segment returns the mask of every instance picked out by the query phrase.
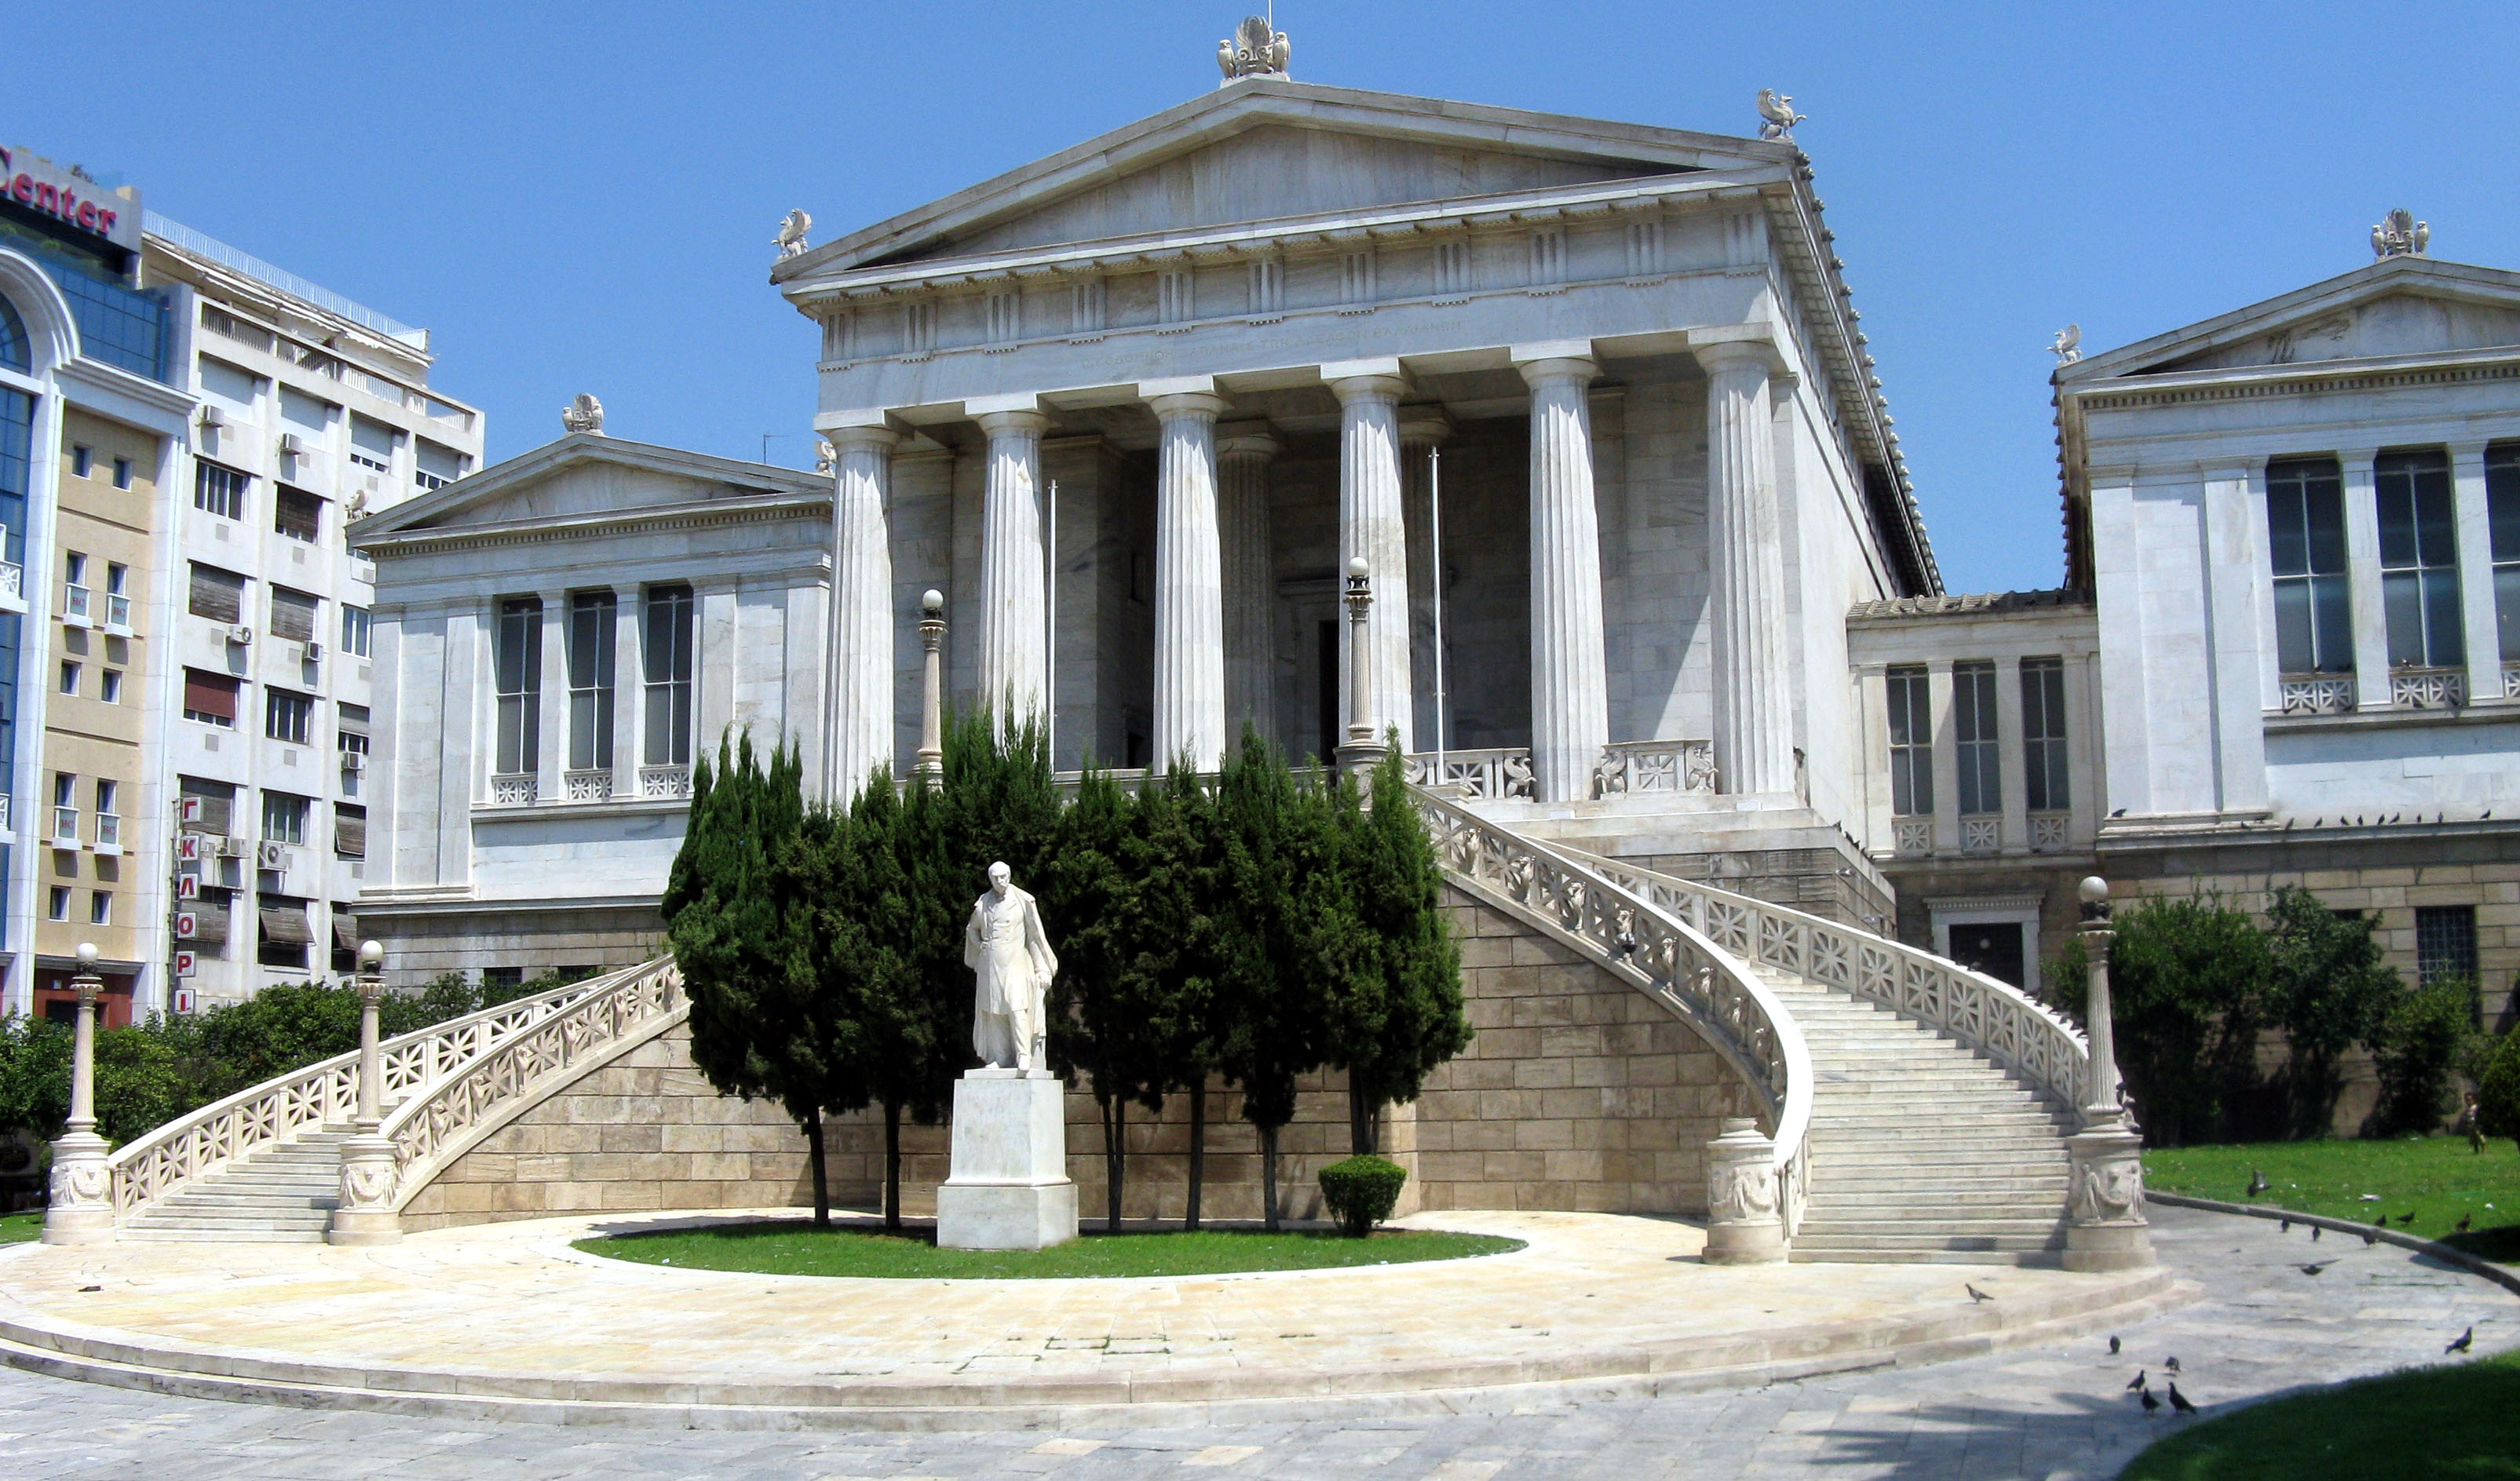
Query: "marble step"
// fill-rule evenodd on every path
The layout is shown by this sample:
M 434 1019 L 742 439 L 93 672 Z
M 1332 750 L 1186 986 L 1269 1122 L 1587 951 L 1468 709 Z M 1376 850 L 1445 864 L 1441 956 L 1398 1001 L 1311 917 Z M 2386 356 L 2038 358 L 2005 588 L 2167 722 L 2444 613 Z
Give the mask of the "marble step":
M 138 1242 L 178 1243 L 324 1243 L 326 1238 L 325 1225 L 302 1229 L 276 1227 L 249 1231 L 186 1227 L 127 1227 L 118 1233 L 117 1238 Z

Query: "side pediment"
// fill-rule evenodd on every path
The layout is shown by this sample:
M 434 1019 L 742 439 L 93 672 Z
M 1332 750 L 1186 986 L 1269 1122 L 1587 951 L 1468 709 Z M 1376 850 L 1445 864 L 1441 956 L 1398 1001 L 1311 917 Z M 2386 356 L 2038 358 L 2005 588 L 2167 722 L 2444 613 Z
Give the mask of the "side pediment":
M 1678 172 L 1648 159 L 1574 159 L 1270 122 L 954 238 L 931 244 L 903 260 L 1054 246 L 1281 218 L 1317 215 Z
M 577 522 L 645 516 L 733 502 L 828 498 L 827 481 L 804 472 L 586 434 L 572 434 L 360 522 L 354 539 L 363 544 L 495 528 L 517 522 Z
M 2520 273 L 2412 257 L 2396 257 L 2378 261 L 2338 278 L 2092 358 L 2063 370 L 2059 381 L 2070 385 L 2117 378 L 2191 374 L 2340 361 L 2459 353 L 2520 346 Z

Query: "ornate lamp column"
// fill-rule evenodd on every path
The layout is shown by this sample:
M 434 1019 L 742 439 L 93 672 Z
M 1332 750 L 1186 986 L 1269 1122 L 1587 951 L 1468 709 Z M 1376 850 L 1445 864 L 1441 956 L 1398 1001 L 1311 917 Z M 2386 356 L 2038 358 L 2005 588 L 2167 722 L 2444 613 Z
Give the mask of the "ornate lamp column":
M 1403 499 L 1398 403 L 1408 384 L 1396 358 L 1324 366 L 1323 375 L 1341 404 L 1340 503 L 1339 554 L 1344 561 L 1364 561 L 1402 599 L 1377 604 L 1367 628 L 1372 651 L 1370 663 L 1350 662 L 1375 675 L 1369 709 L 1375 718 L 1377 745 L 1382 727 L 1397 727 L 1403 751 L 1412 749 L 1410 625 L 1406 600 L 1408 560 Z M 1350 723 L 1362 711 L 1350 706 Z
M 114 1213 L 106 1140 L 95 1133 L 93 1076 L 95 1014 L 103 983 L 95 968 L 99 949 L 84 941 L 75 948 L 79 968 L 71 983 L 77 995 L 70 1103 L 65 1134 L 55 1142 L 48 1206 L 40 1238 L 48 1244 L 85 1244 L 111 1242 L 114 1237 Z
M 2141 1137 L 2124 1112 L 2114 1057 L 2108 965 L 2112 936 L 2108 885 L 2096 875 L 2082 881 L 2083 926 L 2088 967 L 2087 1027 L 2091 1064 L 2081 1132 L 2068 1140 L 2071 1166 L 2065 1268 L 2080 1271 L 2109 1271 L 2147 1268 L 2155 1263 L 2143 1210 Z
M 1708 1144 L 1708 1222 L 1703 1263 L 1721 1265 L 1783 1262 L 1787 1257 L 1774 1159 L 1776 1144 L 1759 1130 L 1754 1118 L 1725 1118 L 1720 1138 Z
M 1159 770 L 1182 756 L 1202 773 L 1220 767 L 1226 743 L 1225 637 L 1214 425 L 1227 403 L 1208 389 L 1167 389 L 1148 396 L 1160 427 L 1156 526 L 1156 580 L 1152 762 Z
M 1262 426 L 1230 425 L 1218 430 L 1219 509 L 1225 633 L 1226 710 L 1229 745 L 1238 742 L 1238 726 L 1247 720 L 1264 738 L 1276 739 L 1273 618 L 1276 608 L 1267 465 L 1281 450 L 1281 443 Z
M 1710 574 L 1713 651 L 1713 748 L 1720 788 L 1725 793 L 1776 793 L 1795 790 L 1781 540 L 1770 415 L 1772 344 L 1760 339 L 1691 345 L 1708 381 Z
M 942 767 L 941 729 L 941 644 L 946 632 L 941 592 L 931 589 L 922 593 L 921 604 L 922 615 L 919 629 L 923 651 L 921 740 L 917 757 L 917 774 L 931 781 L 941 781 Z
M 1342 600 L 1349 611 L 1352 661 L 1350 665 L 1348 700 L 1349 720 L 1335 760 L 1340 768 L 1357 773 L 1370 771 L 1383 753 L 1373 707 L 1372 651 L 1369 625 L 1374 602 L 1370 561 L 1360 555 L 1348 561 Z
M 397 1242 L 402 1235 L 393 1200 L 397 1179 L 393 1143 L 381 1134 L 382 1090 L 378 1009 L 384 985 L 381 970 L 383 948 L 373 939 L 360 945 L 361 1040 L 353 1134 L 339 1144 L 340 1174 L 338 1200 L 328 1231 L 328 1241 L 337 1245 L 373 1245 Z
M 1549 803 L 1591 796 L 1593 775 L 1607 742 L 1605 649 L 1588 386 L 1598 367 L 1585 355 L 1563 354 L 1521 359 L 1518 367 L 1531 388 L 1529 487 L 1531 500 L 1532 752 L 1538 799 Z
M 1040 473 L 1040 440 L 1049 419 L 1036 409 L 982 410 L 975 419 L 989 440 L 983 508 L 979 673 L 980 702 L 992 715 L 1011 710 L 1016 719 L 1043 718 L 1050 691 L 1047 664 L 1046 531 Z
M 852 797 L 878 768 L 889 775 L 895 753 L 893 722 L 893 600 L 886 513 L 890 455 L 900 436 L 890 426 L 831 426 L 823 429 L 834 451 L 832 580 L 831 619 L 832 666 L 829 741 L 829 795 L 840 802 Z

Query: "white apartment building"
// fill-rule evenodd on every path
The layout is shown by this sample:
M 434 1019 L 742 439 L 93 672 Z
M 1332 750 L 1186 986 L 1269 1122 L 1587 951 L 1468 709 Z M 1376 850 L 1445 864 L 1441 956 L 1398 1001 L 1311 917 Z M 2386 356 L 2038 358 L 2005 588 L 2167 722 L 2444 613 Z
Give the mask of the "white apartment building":
M 138 196 L 17 149 L 0 149 L 0 750 L 8 792 L 0 941 L 0 1011 L 67 1012 L 75 945 L 99 946 L 108 1024 L 237 999 L 272 982 L 329 976 L 345 968 L 364 866 L 371 568 L 344 541 L 350 520 L 459 477 L 479 462 L 481 415 L 428 391 L 428 337 L 142 208 Z

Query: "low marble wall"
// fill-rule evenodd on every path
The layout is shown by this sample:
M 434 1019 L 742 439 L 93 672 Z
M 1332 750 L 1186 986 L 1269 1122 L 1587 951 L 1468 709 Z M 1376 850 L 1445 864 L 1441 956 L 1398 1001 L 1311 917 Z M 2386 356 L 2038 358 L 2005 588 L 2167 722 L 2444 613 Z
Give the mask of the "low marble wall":
M 1448 912 L 1462 948 L 1465 1009 L 1477 1035 L 1463 1055 L 1433 1072 L 1418 1101 L 1386 1108 L 1380 1145 L 1413 1173 L 1401 1207 L 1701 1213 L 1704 1207 L 1704 1147 L 1725 1116 L 1750 1114 L 1751 1093 L 1692 1031 L 1644 995 L 1508 917 L 1454 892 Z M 405 1209 L 407 1230 L 597 1210 L 705 1209 L 810 1202 L 804 1137 L 775 1104 L 718 1096 L 690 1064 L 688 1028 L 677 1024 L 554 1095 L 463 1155 Z M 1280 1133 L 1280 1212 L 1291 1218 L 1322 1217 L 1316 1174 L 1350 1150 L 1344 1076 L 1328 1071 L 1306 1079 L 1294 1122 Z M 1175 1093 L 1158 1115 L 1129 1106 L 1124 1217 L 1179 1219 L 1188 1201 L 1190 1096 Z M 1207 1094 L 1202 1214 L 1216 1220 L 1257 1219 L 1263 1213 L 1258 1135 L 1240 1116 L 1240 1097 L 1219 1084 Z M 836 1207 L 876 1208 L 884 1165 L 880 1115 L 869 1110 L 827 1121 L 827 1167 Z M 1089 1224 L 1107 1210 L 1102 1124 L 1090 1094 L 1068 1093 L 1068 1167 Z M 947 1128 L 902 1126 L 904 1212 L 926 1217 L 950 1160 Z

